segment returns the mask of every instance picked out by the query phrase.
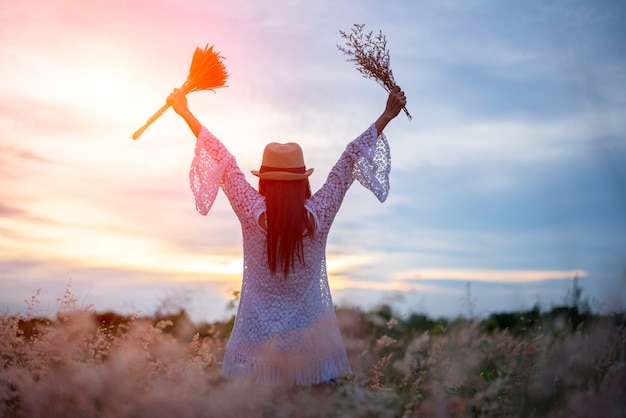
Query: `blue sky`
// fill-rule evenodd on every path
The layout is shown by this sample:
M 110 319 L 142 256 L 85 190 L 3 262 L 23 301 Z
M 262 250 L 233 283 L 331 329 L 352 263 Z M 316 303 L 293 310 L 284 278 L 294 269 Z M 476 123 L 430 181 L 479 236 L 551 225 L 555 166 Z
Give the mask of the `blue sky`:
M 165 298 L 185 306 L 197 320 L 224 318 L 229 289 L 238 288 L 241 271 L 241 240 L 238 224 L 222 195 L 207 218 L 196 214 L 186 179 L 194 141 L 183 122 L 169 111 L 133 143 L 128 137 L 160 106 L 169 91 L 184 81 L 194 47 L 210 43 L 223 53 L 230 76 L 227 89 L 190 94 L 189 103 L 201 121 L 223 140 L 246 172 L 258 166 L 263 146 L 270 141 L 299 141 L 309 166 L 316 168 L 311 185 L 316 189 L 346 144 L 374 121 L 384 106 L 386 93 L 372 81 L 363 79 L 335 47 L 342 42 L 338 32 L 358 22 L 387 36 L 395 78 L 406 92 L 413 122 L 400 115 L 386 130 L 392 153 L 391 194 L 383 206 L 357 184 L 350 190 L 329 239 L 330 280 L 336 304 L 368 307 L 389 302 L 401 313 L 420 311 L 433 316 L 465 314 L 462 302 L 469 282 L 477 314 L 561 303 L 577 274 L 585 294 L 599 310 L 620 309 L 626 301 L 626 32 L 621 26 L 626 16 L 626 3 L 617 1 L 394 1 L 390 2 L 218 1 L 117 1 L 36 0 L 9 4 L 0 11 L 0 306 L 13 311 L 24 309 L 23 301 L 41 287 L 41 312 L 52 314 L 69 279 L 80 303 L 102 310 L 153 312 Z

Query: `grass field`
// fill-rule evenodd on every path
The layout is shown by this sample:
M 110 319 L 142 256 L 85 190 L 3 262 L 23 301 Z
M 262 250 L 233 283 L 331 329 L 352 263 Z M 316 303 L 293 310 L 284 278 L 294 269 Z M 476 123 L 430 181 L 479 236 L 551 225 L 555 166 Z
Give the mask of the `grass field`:
M 193 324 L 183 311 L 149 317 L 121 316 L 112 312 L 98 313 L 92 308 L 76 309 L 76 300 L 68 286 L 55 318 L 39 318 L 34 314 L 39 295 L 32 296 L 26 315 L 0 315 L 0 417 L 413 417 L 626 417 L 626 335 L 624 314 L 595 315 L 577 302 L 542 312 L 537 308 L 528 311 L 494 314 L 485 319 L 433 319 L 420 314 L 398 319 L 388 305 L 369 312 L 338 307 L 337 315 L 354 374 L 334 384 L 299 388 L 265 387 L 242 381 L 227 381 L 220 376 L 220 363 L 232 323 Z

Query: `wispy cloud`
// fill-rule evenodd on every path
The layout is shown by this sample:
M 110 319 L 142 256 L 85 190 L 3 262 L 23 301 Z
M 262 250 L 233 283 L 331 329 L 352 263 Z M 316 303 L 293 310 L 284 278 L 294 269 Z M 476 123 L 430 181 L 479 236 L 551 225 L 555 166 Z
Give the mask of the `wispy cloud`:
M 0 203 L 0 217 L 4 218 L 8 218 L 21 217 L 25 216 L 27 212 L 20 208 L 2 203 Z
M 50 163 L 53 161 L 31 150 L 23 149 L 13 146 L 0 146 L 0 159 L 3 155 L 26 161 L 32 161 L 40 163 Z
M 536 282 L 541 281 L 557 279 L 563 279 L 587 276 L 587 272 L 582 270 L 565 271 L 543 270 L 484 270 L 462 269 L 430 269 L 426 268 L 399 272 L 391 274 L 390 277 L 397 280 L 408 280 L 412 282 L 418 282 L 422 279 L 427 280 L 459 280 L 489 282 L 520 283 Z
M 394 169 L 409 170 L 421 166 L 448 166 L 460 164 L 466 165 L 479 163 L 486 164 L 500 163 L 506 161 L 522 163 L 531 162 L 547 163 L 552 161 L 578 158 L 588 152 L 593 138 L 619 138 L 624 128 L 623 124 L 598 124 L 595 112 L 568 117 L 546 119 L 540 116 L 523 118 L 500 118 L 489 120 L 467 120 L 466 117 L 450 114 L 446 117 L 434 117 L 420 127 L 418 132 L 400 132 L 395 134 L 394 145 L 404 151 L 394 154 Z M 611 118 L 609 113 L 602 118 Z M 410 145 L 417 142 L 417 146 Z

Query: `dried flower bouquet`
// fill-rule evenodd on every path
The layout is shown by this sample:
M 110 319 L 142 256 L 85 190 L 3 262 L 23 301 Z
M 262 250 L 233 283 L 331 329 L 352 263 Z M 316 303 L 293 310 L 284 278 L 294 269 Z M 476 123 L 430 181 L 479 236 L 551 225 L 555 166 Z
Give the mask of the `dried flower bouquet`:
M 345 41 L 345 46 L 337 45 L 339 50 L 349 57 L 347 60 L 355 63 L 357 70 L 362 74 L 364 78 L 372 79 L 382 86 L 386 91 L 390 91 L 396 84 L 390 64 L 390 57 L 386 39 L 380 30 L 378 34 L 374 35 L 372 31 L 366 33 L 363 31 L 365 24 L 354 24 L 350 32 L 339 31 L 341 36 Z M 406 107 L 403 108 L 404 112 L 410 121 L 412 118 Z

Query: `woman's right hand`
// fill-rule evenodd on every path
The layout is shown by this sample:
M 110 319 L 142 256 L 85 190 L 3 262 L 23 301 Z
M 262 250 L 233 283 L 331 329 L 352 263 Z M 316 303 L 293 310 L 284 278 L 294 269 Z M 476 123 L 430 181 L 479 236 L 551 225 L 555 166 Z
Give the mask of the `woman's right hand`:
M 167 102 L 174 110 L 178 114 L 184 119 L 196 137 L 198 137 L 200 133 L 202 126 L 200 123 L 188 108 L 187 100 L 185 92 L 181 89 L 176 88 L 167 98 Z
M 174 110 L 178 114 L 182 116 L 189 113 L 186 95 L 182 89 L 176 88 L 168 97 L 166 101 Z

